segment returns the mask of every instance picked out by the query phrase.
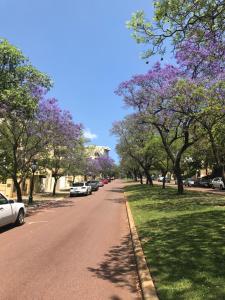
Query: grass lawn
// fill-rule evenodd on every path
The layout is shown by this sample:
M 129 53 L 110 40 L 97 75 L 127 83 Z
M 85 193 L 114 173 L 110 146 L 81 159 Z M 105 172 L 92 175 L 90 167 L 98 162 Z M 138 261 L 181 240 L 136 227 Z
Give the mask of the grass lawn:
M 225 197 L 220 195 L 209 194 L 198 192 L 187 192 L 181 196 L 176 194 L 176 190 L 172 188 L 168 188 L 164 191 L 160 186 L 151 187 L 143 185 L 128 185 L 125 189 L 146 258 L 147 262 L 151 269 L 151 274 L 155 283 L 160 300 L 181 300 L 205 300 L 210 299 L 217 300 L 221 300 L 225 299 Z

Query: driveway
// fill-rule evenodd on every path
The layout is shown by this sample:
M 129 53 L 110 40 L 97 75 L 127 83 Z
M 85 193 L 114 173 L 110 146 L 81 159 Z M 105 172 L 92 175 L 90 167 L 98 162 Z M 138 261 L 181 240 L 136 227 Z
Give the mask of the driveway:
M 8 227 L 0 230 L 0 267 L 1 273 L 0 296 L 1 300 L 33 299 L 38 300 L 64 299 L 93 300 L 120 300 L 141 299 L 136 270 L 122 188 L 122 184 L 119 180 L 110 183 L 91 195 L 86 197 L 67 198 L 37 212 L 26 218 L 26 223 L 20 227 Z

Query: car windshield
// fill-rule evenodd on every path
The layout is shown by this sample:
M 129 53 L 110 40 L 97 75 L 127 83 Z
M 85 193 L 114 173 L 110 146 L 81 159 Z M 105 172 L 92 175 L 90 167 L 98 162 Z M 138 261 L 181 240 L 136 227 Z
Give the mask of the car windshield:
M 84 183 L 73 183 L 73 187 L 80 187 L 84 185 Z

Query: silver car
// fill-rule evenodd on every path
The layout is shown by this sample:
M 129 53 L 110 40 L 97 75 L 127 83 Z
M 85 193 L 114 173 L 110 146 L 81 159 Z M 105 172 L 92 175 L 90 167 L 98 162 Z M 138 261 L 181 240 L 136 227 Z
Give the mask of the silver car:
M 225 188 L 225 187 L 222 177 L 215 177 L 212 181 L 212 186 L 213 188 L 217 188 L 221 189 L 221 190 Z
M 79 195 L 88 195 L 92 194 L 92 189 L 90 185 L 89 186 L 87 182 L 75 182 L 77 183 L 73 183 L 73 185 L 70 189 L 70 197 L 76 196 Z

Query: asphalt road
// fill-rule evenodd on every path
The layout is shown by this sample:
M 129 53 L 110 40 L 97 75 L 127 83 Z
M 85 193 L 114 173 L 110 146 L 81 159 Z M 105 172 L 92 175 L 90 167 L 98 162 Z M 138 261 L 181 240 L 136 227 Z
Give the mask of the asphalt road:
M 54 205 L 26 218 L 26 223 L 20 227 L 8 227 L 0 230 L 0 300 L 35 299 L 36 300 L 64 300 L 68 299 L 89 300 L 124 300 L 141 299 L 138 284 L 137 276 L 132 247 L 121 182 L 115 181 L 110 183 L 91 195 L 86 197 L 67 198 L 63 201 L 59 201 Z

